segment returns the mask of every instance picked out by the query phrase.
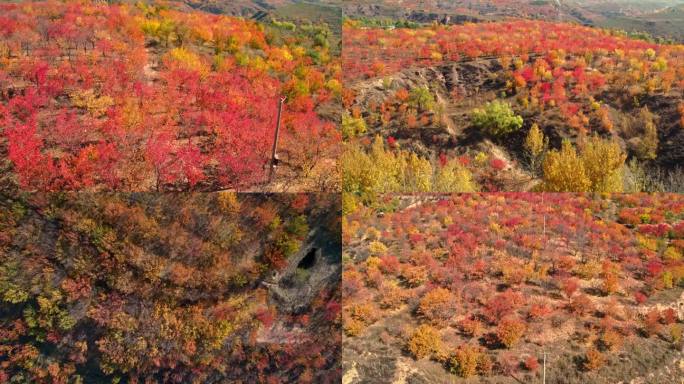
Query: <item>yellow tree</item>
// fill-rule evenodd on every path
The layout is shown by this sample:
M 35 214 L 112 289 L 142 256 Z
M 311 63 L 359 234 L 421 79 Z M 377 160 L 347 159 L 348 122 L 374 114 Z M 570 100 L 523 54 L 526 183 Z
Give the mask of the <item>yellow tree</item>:
M 564 140 L 560 151 L 551 151 L 545 158 L 543 165 L 543 171 L 544 181 L 542 189 L 549 192 L 622 192 L 624 188 L 623 171 L 626 156 L 618 143 L 613 140 L 603 139 L 595 135 L 588 138 L 579 138 L 579 154 L 569 140 Z
M 590 190 L 591 182 L 586 173 L 584 167 L 582 160 L 569 140 L 564 140 L 559 151 L 552 151 L 548 153 L 543 164 L 543 171 L 544 179 L 543 190 L 550 192 L 564 192 L 568 191 L 579 192 L 586 192 Z
M 586 174 L 591 184 L 590 192 L 623 192 L 623 168 L 626 156 L 620 146 L 616 141 L 612 140 L 603 139 L 595 135 L 580 144 L 581 157 Z
M 524 148 L 530 162 L 531 169 L 535 171 L 537 170 L 538 163 L 544 151 L 548 144 L 548 139 L 544 135 L 539 127 L 535 122 L 532 126 L 526 137 L 524 144 Z

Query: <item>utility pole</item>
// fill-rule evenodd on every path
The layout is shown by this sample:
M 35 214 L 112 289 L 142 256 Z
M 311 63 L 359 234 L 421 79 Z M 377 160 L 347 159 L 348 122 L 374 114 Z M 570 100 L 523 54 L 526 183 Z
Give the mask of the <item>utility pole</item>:
M 544 201 L 544 195 L 542 192 L 542 200 L 541 205 L 544 210 L 543 221 L 543 235 L 545 243 L 546 245 L 546 215 Z
M 546 384 L 546 353 L 544 349 L 543 356 L 543 384 Z
M 279 139 L 279 135 L 281 124 L 281 119 L 283 106 L 286 99 L 286 97 L 280 97 L 278 104 L 278 110 L 276 127 L 274 140 L 272 149 L 272 153 L 270 163 L 270 169 L 269 173 L 268 182 L 271 183 L 276 169 L 279 162 L 277 152 L 277 148 Z

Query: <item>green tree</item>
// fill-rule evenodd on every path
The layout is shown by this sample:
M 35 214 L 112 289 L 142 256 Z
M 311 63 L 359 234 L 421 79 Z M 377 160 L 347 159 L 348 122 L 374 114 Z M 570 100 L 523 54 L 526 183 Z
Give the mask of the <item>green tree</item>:
M 508 103 L 497 100 L 486 104 L 484 108 L 480 108 L 474 109 L 471 115 L 472 121 L 475 126 L 496 137 L 505 136 L 522 128 L 523 122 L 523 118 L 515 114 L 511 107 Z
M 342 133 L 344 140 L 356 137 L 367 132 L 367 126 L 365 121 L 362 117 L 356 118 L 352 117 L 349 113 L 345 112 L 342 117 Z
M 423 110 L 427 111 L 431 111 L 434 107 L 435 103 L 435 99 L 427 86 L 413 88 L 410 92 L 409 99 L 409 105 L 414 108 Z

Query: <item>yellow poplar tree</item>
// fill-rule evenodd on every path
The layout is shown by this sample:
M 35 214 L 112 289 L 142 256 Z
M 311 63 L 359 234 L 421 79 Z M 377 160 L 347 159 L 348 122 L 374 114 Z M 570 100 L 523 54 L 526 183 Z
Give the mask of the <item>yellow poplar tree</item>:
M 586 174 L 582 160 L 569 140 L 564 140 L 561 147 L 560 151 L 552 151 L 548 153 L 543 164 L 544 183 L 543 190 L 550 192 L 564 192 L 568 191 L 579 192 L 586 192 L 590 190 L 591 182 Z

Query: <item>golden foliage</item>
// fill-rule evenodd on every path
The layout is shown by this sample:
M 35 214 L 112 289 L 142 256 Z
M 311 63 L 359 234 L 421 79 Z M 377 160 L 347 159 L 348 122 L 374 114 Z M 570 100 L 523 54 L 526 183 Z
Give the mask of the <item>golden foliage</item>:
M 114 101 L 110 96 L 104 95 L 97 96 L 94 89 L 88 89 L 86 90 L 77 90 L 71 93 L 70 96 L 72 103 L 75 107 L 85 109 L 95 117 L 103 116 L 106 112 L 108 108 L 114 105 Z
M 526 329 L 525 323 L 517 319 L 513 318 L 506 318 L 501 321 L 497 327 L 496 331 L 496 335 L 499 340 L 502 344 L 508 348 L 510 348 L 517 344 L 520 339 L 524 334 Z
M 170 50 L 166 56 L 166 61 L 170 63 L 175 63 L 184 69 L 197 72 L 202 76 L 206 76 L 209 72 L 209 68 L 201 59 L 198 55 L 182 47 L 178 47 Z
M 420 325 L 413 333 L 409 339 L 407 345 L 407 350 L 417 359 L 421 359 L 432 355 L 439 352 L 442 348 L 442 340 L 437 330 L 431 326 L 427 325 Z
M 429 292 L 419 301 L 418 312 L 427 319 L 434 325 L 442 325 L 454 315 L 456 310 L 456 298 L 448 289 L 442 288 L 436 288 Z
M 346 308 L 344 313 L 343 320 L 344 325 L 343 325 L 345 333 L 349 336 L 358 336 L 367 326 L 375 321 L 375 311 L 372 305 L 368 303 L 362 304 L 352 305 Z
M 617 142 L 601 138 L 596 135 L 580 142 L 579 153 L 568 140 L 563 141 L 561 149 L 547 154 L 543 164 L 544 190 L 550 192 L 623 192 L 623 168 L 626 156 Z
M 587 176 L 583 164 L 582 160 L 578 155 L 575 149 L 570 142 L 566 140 L 562 144 L 561 148 L 558 152 L 554 150 L 548 153 L 543 164 L 543 168 L 544 182 L 543 189 L 548 192 L 565 192 L 569 191 L 578 192 L 585 192 L 589 190 L 590 186 L 590 181 Z
M 530 158 L 538 158 L 542 153 L 544 149 L 546 143 L 546 139 L 543 133 L 536 123 L 532 125 L 532 126 L 526 137 L 524 145 L 525 149 L 527 153 Z
M 241 205 L 237 197 L 237 193 L 228 191 L 223 191 L 218 193 L 217 198 L 221 209 L 224 213 L 232 215 L 237 213 L 240 211 Z
M 450 368 L 451 372 L 456 374 L 461 377 L 466 378 L 474 376 L 478 373 L 478 369 L 481 373 L 485 373 L 490 369 L 491 363 L 488 358 L 479 347 L 473 345 L 465 344 L 459 347 L 449 361 Z
M 354 144 L 348 145 L 341 157 L 344 181 L 344 191 L 352 194 L 357 198 L 366 203 L 373 202 L 378 194 L 410 192 L 473 192 L 478 190 L 470 172 L 455 160 L 440 169 L 432 165 L 429 160 L 418 157 L 416 154 L 402 151 L 392 151 L 385 149 L 382 138 L 377 136 L 368 152 L 358 145 Z M 346 201 L 347 208 L 353 206 L 358 202 L 347 196 Z
M 622 192 L 623 188 L 623 168 L 626 156 L 620 146 L 616 141 L 603 139 L 595 135 L 590 137 L 587 141 L 580 144 L 580 149 L 582 161 L 588 178 L 591 184 L 590 192 Z

